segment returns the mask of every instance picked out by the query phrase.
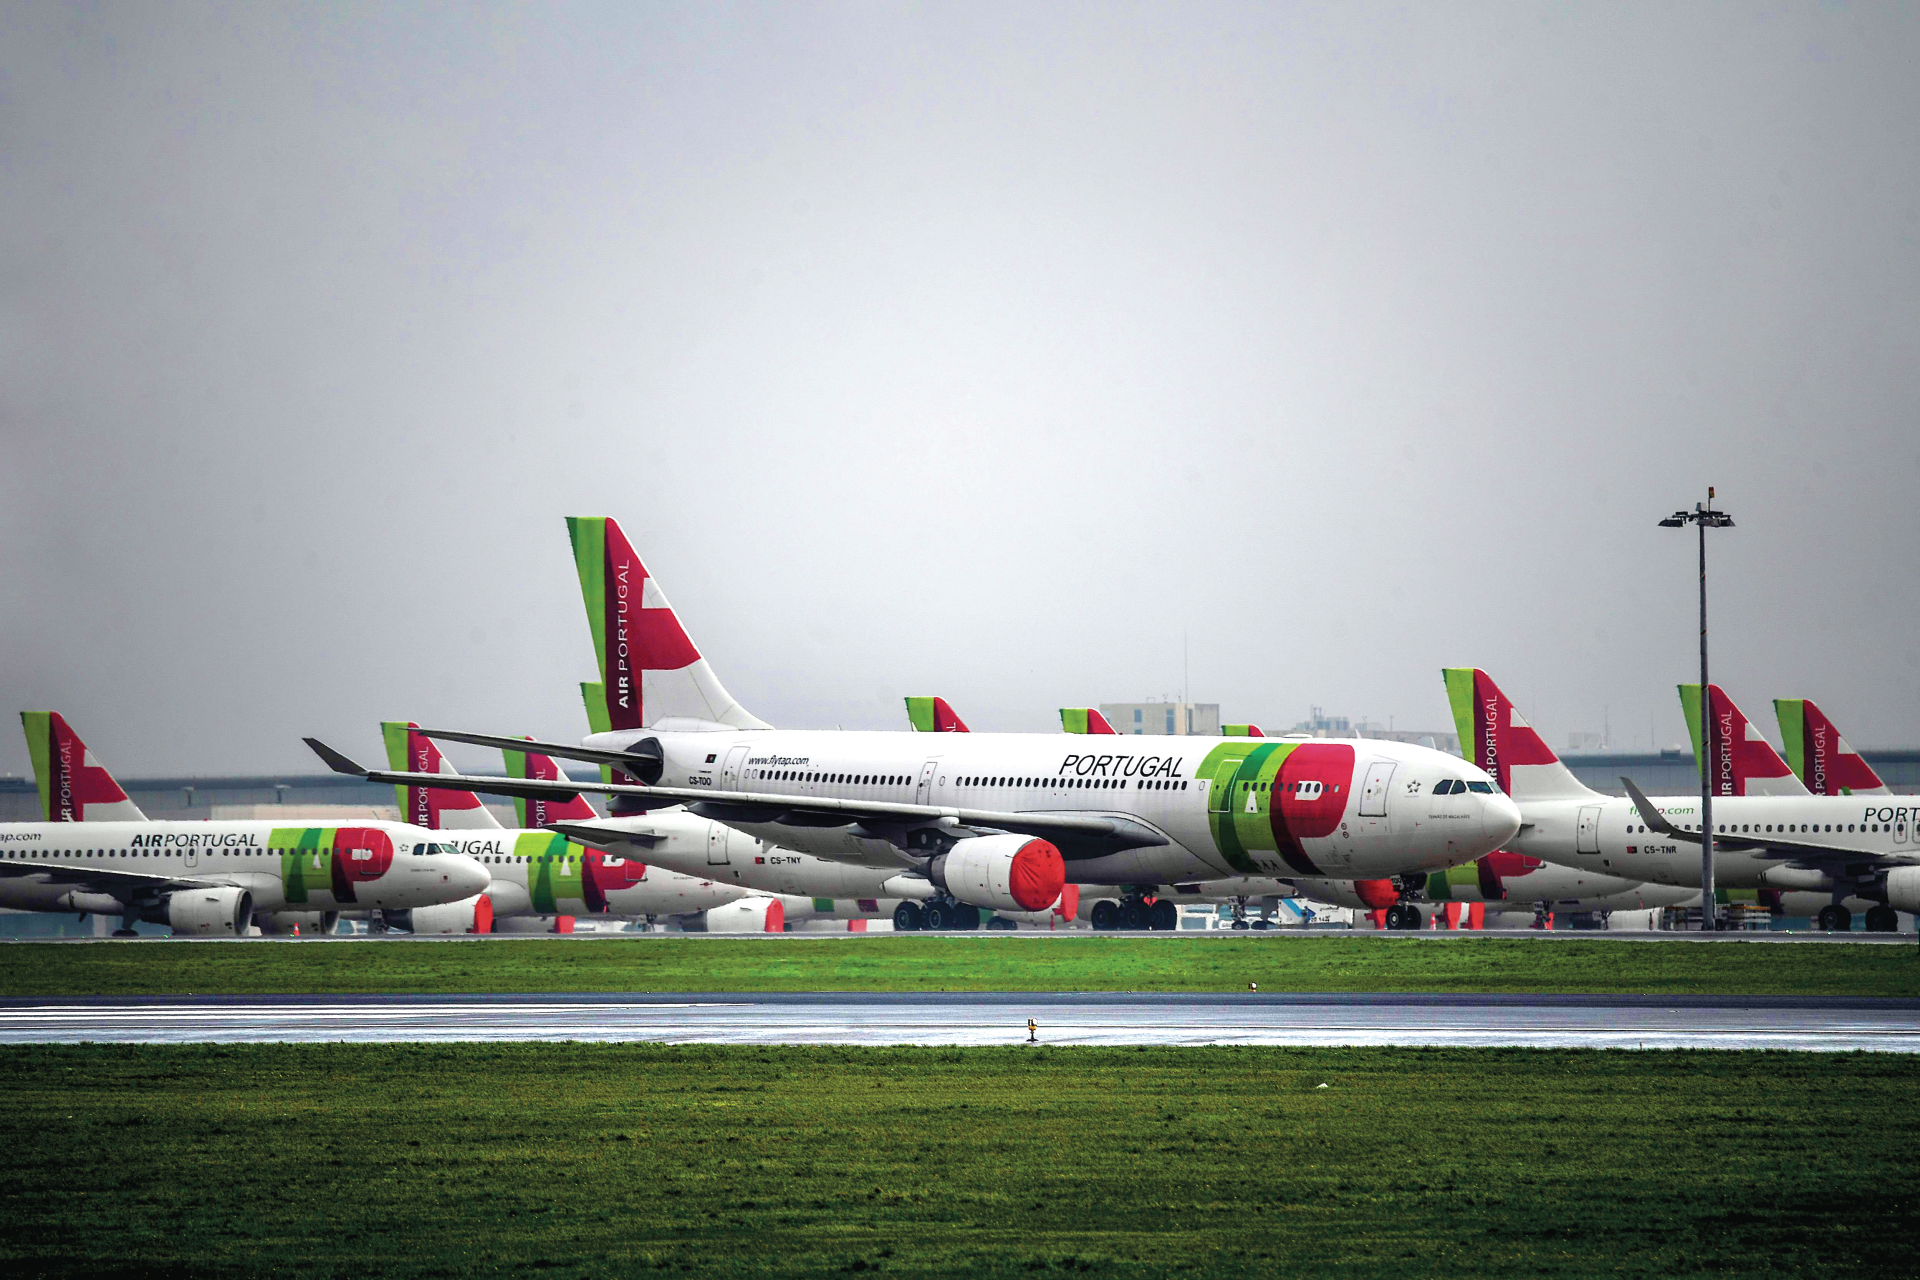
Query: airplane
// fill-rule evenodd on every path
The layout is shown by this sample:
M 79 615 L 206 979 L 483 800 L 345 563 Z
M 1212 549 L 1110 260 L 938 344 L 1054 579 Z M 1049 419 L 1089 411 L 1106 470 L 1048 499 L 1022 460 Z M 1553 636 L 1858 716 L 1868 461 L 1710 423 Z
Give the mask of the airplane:
M 145 818 L 58 712 L 23 712 L 22 716 L 45 813 L 61 815 L 45 823 L 0 824 L 0 908 L 117 916 L 123 921 L 115 936 L 133 936 L 138 921 L 168 925 L 180 936 L 244 936 L 256 915 L 294 911 L 330 923 L 341 909 L 374 910 L 393 918 L 477 893 L 488 884 L 489 874 L 477 861 L 449 851 L 417 829 L 391 822 L 358 820 L 354 826 L 316 827 L 267 820 L 155 821 Z
M 541 825 L 507 830 L 474 792 L 456 788 L 414 784 L 395 786 L 402 814 L 416 826 L 441 832 L 440 845 L 485 864 L 492 878 L 485 890 L 468 899 L 413 911 L 411 923 L 414 934 L 483 934 L 493 932 L 497 921 L 555 917 L 617 919 L 664 916 L 692 916 L 748 896 L 743 888 L 652 866 L 622 853 L 610 853 L 570 838 L 570 828 L 600 818 L 580 795 L 519 801 L 522 822 L 533 816 Z M 380 725 L 390 764 L 397 770 L 434 776 L 455 772 L 436 746 L 410 722 L 388 721 Z M 540 753 L 508 751 L 507 773 L 517 778 L 559 779 L 558 767 Z M 684 821 L 711 825 L 688 816 Z
M 1876 903 L 1865 913 L 1868 931 L 1893 931 L 1899 912 L 1920 909 L 1920 807 L 1868 798 L 1808 795 L 1718 686 L 1710 686 L 1689 716 L 1694 725 L 1714 726 L 1713 745 L 1704 750 L 1696 738 L 1696 757 L 1715 779 L 1716 888 L 1765 888 L 1825 892 L 1831 900 L 1815 917 L 1821 929 L 1850 930 L 1849 896 Z M 1506 848 L 1551 863 L 1641 881 L 1700 889 L 1700 825 L 1699 796 L 1647 797 L 1630 779 L 1621 778 L 1628 797 L 1611 797 L 1587 788 L 1559 761 L 1484 670 L 1448 669 L 1443 674 L 1463 744 L 1519 805 L 1524 824 Z
M 1225 895 L 1220 900 L 1235 902 L 1235 927 L 1240 927 L 1247 898 L 1296 896 L 1367 913 L 1377 929 L 1418 930 L 1426 923 L 1420 904 L 1433 903 L 1445 920 L 1447 905 L 1464 904 L 1479 907 L 1481 920 L 1487 911 L 1530 910 L 1539 924 L 1549 911 L 1584 912 L 1679 904 L 1689 896 L 1689 890 L 1664 886 L 1648 886 L 1579 869 L 1562 868 L 1535 858 L 1497 851 L 1443 871 L 1363 880 L 1297 877 L 1271 883 L 1273 887 L 1219 880 L 1195 888 L 1201 895 Z M 1061 709 L 1063 723 L 1074 733 L 1071 709 Z
M 612 814 L 675 803 L 765 842 L 835 860 L 912 870 L 934 883 L 938 900 L 1028 912 L 1049 909 L 1066 883 L 1128 885 L 1128 905 L 1143 902 L 1155 886 L 1243 875 L 1376 875 L 1440 869 L 1500 848 L 1519 827 L 1519 811 L 1481 770 L 1431 748 L 1375 740 L 1123 737 L 1094 749 L 1044 734 L 777 731 L 728 694 L 614 520 L 570 517 L 569 528 L 612 726 L 576 744 L 534 744 L 549 756 L 615 765 L 638 784 L 541 782 L 504 778 L 462 778 L 457 785 L 491 794 L 539 796 L 566 789 L 609 793 Z M 415 780 L 409 773 L 367 771 L 330 748 L 308 740 L 332 769 L 385 781 Z M 500 735 L 422 729 L 428 738 L 524 750 Z M 1436 788 L 1449 803 L 1427 803 Z
M 1828 717 L 1810 699 L 1776 699 L 1774 704 L 1790 769 L 1812 795 L 1891 794 L 1891 789 L 1844 738 Z

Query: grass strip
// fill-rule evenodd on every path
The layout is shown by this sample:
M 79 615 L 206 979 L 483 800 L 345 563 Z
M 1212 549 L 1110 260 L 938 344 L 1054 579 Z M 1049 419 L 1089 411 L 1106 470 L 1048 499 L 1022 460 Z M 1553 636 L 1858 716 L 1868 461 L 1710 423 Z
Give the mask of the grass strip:
M 679 938 L 254 943 L 101 943 L 0 946 L 0 996 L 52 996 L 89 994 L 506 993 L 642 991 L 1230 991 L 1258 982 L 1262 991 L 1520 993 L 1525 992 L 1920 996 L 1920 950 L 1864 944 L 1660 943 L 1507 939 L 1163 938 L 1030 939 L 986 936 L 744 940 Z
M 1190 1275 L 1424 1276 L 1913 1274 L 1908 1224 L 1920 1202 L 1920 1171 L 1900 1117 L 1920 1106 L 1920 1063 L 1908 1055 L 1415 1049 L 867 1049 L 484 1044 L 471 1046 L 0 1047 L 10 1104 L 0 1114 L 8 1171 L 0 1186 L 0 1265 L 8 1276 L 247 1275 L 458 1277 L 535 1271 L 555 1277 L 643 1274 Z

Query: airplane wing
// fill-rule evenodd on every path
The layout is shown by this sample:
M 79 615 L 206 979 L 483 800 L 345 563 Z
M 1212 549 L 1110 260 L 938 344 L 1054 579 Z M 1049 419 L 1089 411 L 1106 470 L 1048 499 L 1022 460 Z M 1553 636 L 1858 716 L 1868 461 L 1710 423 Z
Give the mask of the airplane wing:
M 105 891 L 116 889 L 142 889 L 166 892 L 203 888 L 222 887 L 218 882 L 200 879 L 164 876 L 92 866 L 6 858 L 0 858 L 0 877 L 15 878 L 39 874 L 44 876 L 46 883 L 82 884 Z
M 612 795 L 626 795 L 683 806 L 696 815 L 729 824 L 770 824 L 823 827 L 864 826 L 878 839 L 917 826 L 969 826 L 1039 836 L 1056 844 L 1066 858 L 1093 857 L 1134 848 L 1168 845 L 1170 838 L 1146 824 L 1125 815 L 1039 813 L 995 811 L 903 803 L 578 781 L 554 781 L 368 770 L 320 741 L 307 737 L 306 742 L 332 770 L 377 782 L 411 786 L 442 787 L 535 798 L 586 791 Z
M 1892 858 L 1883 853 L 1772 834 L 1752 835 L 1715 832 L 1715 847 L 1743 851 L 1762 850 L 1801 865 L 1824 868 L 1836 861 L 1871 865 L 1903 864 L 1908 860 Z M 1649 828 L 1672 839 L 1697 845 L 1703 841 L 1701 833 L 1681 829 L 1670 823 L 1638 786 L 1623 776 L 1621 781 L 1641 818 Z

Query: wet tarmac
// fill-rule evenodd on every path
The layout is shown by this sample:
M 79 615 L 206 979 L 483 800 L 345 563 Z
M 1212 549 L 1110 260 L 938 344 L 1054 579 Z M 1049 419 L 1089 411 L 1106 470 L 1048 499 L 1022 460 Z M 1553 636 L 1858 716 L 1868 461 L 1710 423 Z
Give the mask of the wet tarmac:
M 748 1044 L 1013 1045 L 1027 1041 L 1027 1019 L 1037 1022 L 1039 1042 L 1054 1045 L 1155 1045 L 1428 1046 L 1657 1049 L 1689 1048 L 1920 1052 L 1920 1000 L 1751 997 L 1141 994 L 707 994 L 685 995 L 179 997 L 0 1000 L 0 1043 L 179 1043 L 573 1041 Z

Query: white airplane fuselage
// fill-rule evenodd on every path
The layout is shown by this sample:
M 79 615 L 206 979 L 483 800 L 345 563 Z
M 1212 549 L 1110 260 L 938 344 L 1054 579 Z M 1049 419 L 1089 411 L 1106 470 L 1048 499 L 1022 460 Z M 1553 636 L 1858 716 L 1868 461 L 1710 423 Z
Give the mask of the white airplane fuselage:
M 1675 839 L 1649 829 L 1630 799 L 1596 795 L 1584 800 L 1526 800 L 1521 806 L 1526 824 L 1508 848 L 1561 866 L 1696 890 L 1700 887 L 1701 852 L 1699 843 Z M 1763 842 L 1770 836 L 1920 864 L 1920 841 L 1914 832 L 1920 800 L 1902 796 L 1774 796 L 1714 797 L 1713 813 L 1716 836 Z M 1824 871 L 1790 865 L 1799 855 L 1787 849 L 1739 849 L 1715 842 L 1715 886 L 1820 890 L 1832 886 Z M 1652 804 L 1674 826 L 1697 831 L 1700 820 L 1699 796 L 1650 797 Z
M 408 909 L 456 901 L 486 889 L 490 876 L 476 860 L 441 850 L 438 834 L 393 822 L 361 821 L 350 826 L 322 827 L 267 821 L 161 822 L 75 822 L 0 825 L 0 860 L 49 863 L 49 873 L 25 872 L 0 876 L 0 906 L 24 910 L 117 913 L 130 901 L 166 892 L 160 882 L 171 879 L 246 889 L 256 910 Z M 63 883 L 52 874 L 55 869 L 98 869 L 107 875 L 93 884 Z
M 1092 741 L 1067 735 L 957 734 L 772 730 L 693 732 L 631 730 L 591 735 L 586 746 L 624 750 L 646 741 L 657 743 L 664 762 L 658 786 L 741 793 L 926 805 L 937 809 L 1128 818 L 1167 841 L 1067 860 L 1067 879 L 1073 883 L 1150 885 L 1245 876 L 1311 874 L 1368 877 L 1427 871 L 1465 862 L 1498 847 L 1518 829 L 1519 812 L 1480 770 L 1452 756 L 1416 745 L 1376 740 L 1120 737 Z M 833 860 L 897 869 L 916 865 L 899 847 L 855 825 L 797 825 L 720 818 L 728 825 L 770 843 Z M 1442 780 L 1459 791 L 1438 795 Z

